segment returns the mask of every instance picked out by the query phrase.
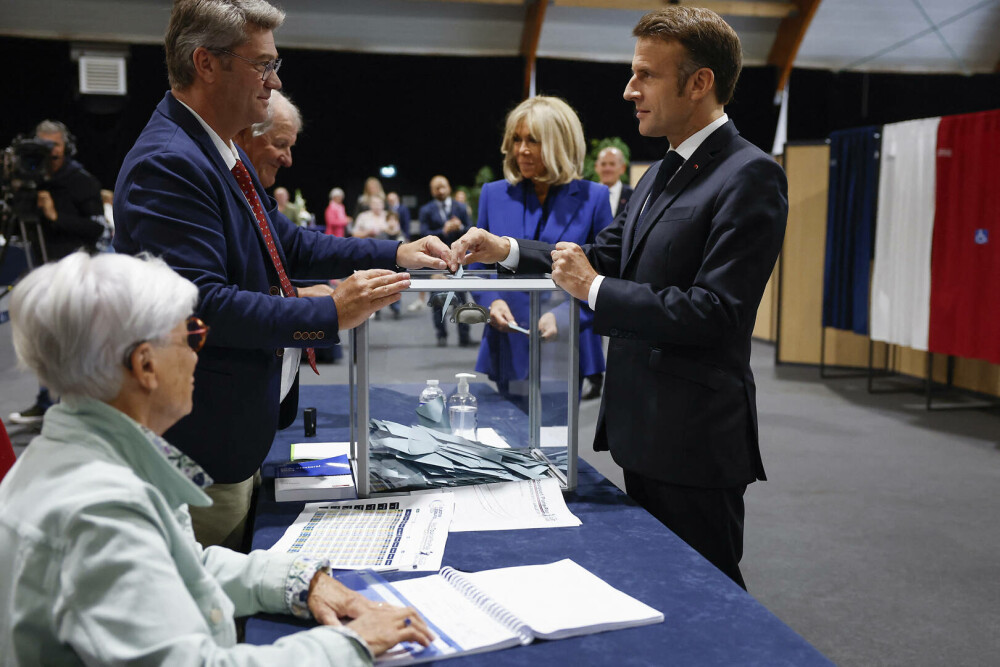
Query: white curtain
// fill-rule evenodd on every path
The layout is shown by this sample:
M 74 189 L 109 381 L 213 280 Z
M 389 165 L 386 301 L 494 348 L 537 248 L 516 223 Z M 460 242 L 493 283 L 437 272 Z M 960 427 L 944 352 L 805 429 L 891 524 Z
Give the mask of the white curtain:
M 871 339 L 927 351 L 930 296 L 930 269 L 935 203 L 936 148 L 939 117 L 885 125 L 883 131 L 870 318 Z

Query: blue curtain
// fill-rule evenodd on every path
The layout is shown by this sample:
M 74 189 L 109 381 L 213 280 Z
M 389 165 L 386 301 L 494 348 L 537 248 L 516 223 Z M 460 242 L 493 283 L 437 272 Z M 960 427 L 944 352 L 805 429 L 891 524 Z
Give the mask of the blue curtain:
M 864 127 L 835 132 L 830 135 L 830 161 L 827 228 L 824 281 L 823 325 L 868 335 L 870 266 L 873 255 L 879 167 L 880 127 Z

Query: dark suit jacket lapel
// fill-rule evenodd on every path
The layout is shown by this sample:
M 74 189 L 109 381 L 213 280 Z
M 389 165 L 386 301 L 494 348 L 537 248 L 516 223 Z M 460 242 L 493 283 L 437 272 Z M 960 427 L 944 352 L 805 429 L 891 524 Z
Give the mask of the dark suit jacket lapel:
M 659 196 L 649 204 L 649 209 L 633 236 L 627 252 L 623 254 L 626 258 L 622 266 L 623 272 L 633 258 L 636 250 L 649 232 L 675 200 L 687 187 L 697 177 L 711 164 L 719 153 L 738 133 L 731 119 L 706 138 L 690 158 L 686 160 Z M 651 179 L 645 189 L 646 193 L 653 183 Z M 635 197 L 641 194 L 637 191 L 632 195 Z M 657 166 L 658 170 L 662 161 Z
M 563 238 L 564 233 L 577 211 L 583 203 L 585 197 L 584 184 L 579 181 L 573 181 L 556 190 L 551 206 L 549 216 L 542 233 L 540 239 L 554 243 Z
M 217 147 L 194 115 L 168 92 L 161 106 L 161 111 L 180 126 L 198 145 L 224 177 L 235 199 L 241 203 L 249 218 L 249 222 L 264 249 L 264 254 L 267 255 L 266 245 L 252 208 L 234 176 L 227 166 Z M 240 158 L 250 173 L 252 182 L 260 197 L 262 189 L 258 189 L 254 169 L 247 156 L 237 147 Z M 276 244 L 281 261 L 287 265 L 280 242 Z M 264 200 L 267 196 L 265 192 L 260 203 L 265 206 Z M 275 226 L 271 225 L 272 236 Z

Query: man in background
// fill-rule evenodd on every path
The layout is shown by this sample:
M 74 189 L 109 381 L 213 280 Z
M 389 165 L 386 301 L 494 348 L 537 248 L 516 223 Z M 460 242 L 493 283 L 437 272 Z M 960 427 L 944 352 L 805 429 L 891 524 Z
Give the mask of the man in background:
M 633 191 L 632 187 L 622 182 L 622 178 L 627 168 L 627 163 L 621 150 L 612 145 L 601 150 L 595 163 L 595 168 L 600 182 L 610 189 L 610 202 L 612 215 L 616 215 L 619 211 L 624 209 Z
M 393 191 L 386 194 L 386 213 L 395 213 L 398 218 L 401 231 L 408 238 L 415 239 L 420 237 L 419 233 L 415 234 L 411 228 L 411 215 L 409 210 L 406 206 L 402 204 L 398 193 Z
M 302 118 L 299 110 L 286 95 L 275 89 L 271 94 L 266 119 L 240 131 L 233 139 L 244 150 L 252 163 L 264 188 L 269 189 L 275 184 L 277 171 L 283 167 L 290 167 L 292 163 L 292 149 L 302 128 Z M 285 195 L 287 202 L 287 189 Z
M 465 204 L 453 200 L 450 184 L 444 175 L 435 175 L 430 182 L 431 201 L 420 208 L 419 217 L 422 236 L 434 236 L 449 244 L 458 239 L 469 226 L 468 210 Z M 437 346 L 446 347 L 448 331 L 444 318 L 443 307 L 440 297 L 436 298 L 434 293 L 428 296 L 429 303 L 433 304 L 432 319 L 436 332 Z M 474 345 L 470 337 L 470 328 L 468 324 L 458 323 L 457 327 L 460 347 L 468 347 Z M 460 292 L 455 295 L 461 303 L 467 300 L 466 293 Z
M 51 154 L 47 176 L 39 185 L 37 196 L 38 230 L 29 229 L 33 262 L 39 266 L 45 257 L 49 261 L 56 261 L 81 248 L 94 252 L 99 241 L 108 228 L 104 215 L 100 184 L 75 158 L 76 152 L 75 140 L 64 123 L 53 120 L 42 120 L 35 129 L 35 137 L 51 144 Z M 9 414 L 9 422 L 21 425 L 39 424 L 53 400 L 48 389 L 41 385 L 34 403 L 30 408 Z
M 176 0 L 164 41 L 170 87 L 123 163 L 115 190 L 116 251 L 132 254 L 146 251 L 163 258 L 173 269 L 199 286 L 197 315 L 212 329 L 196 366 L 193 410 L 163 436 L 202 466 L 216 482 L 207 489 L 214 505 L 191 510 L 195 533 L 201 543 L 246 549 L 244 534 L 256 475 L 279 425 L 279 403 L 296 400 L 299 361 L 303 356 L 315 370 L 313 347 L 337 344 L 339 331 L 355 327 L 380 308 L 398 300 L 409 283 L 409 274 L 393 272 L 393 268 L 444 267 L 447 250 L 436 237 L 410 243 L 336 238 L 300 229 L 277 212 L 247 155 L 231 141 L 243 129 L 265 121 L 272 93 L 281 88 L 279 59 L 272 31 L 283 23 L 284 13 L 262 0 Z M 331 296 L 302 296 L 291 284 L 289 278 L 329 279 L 346 277 Z

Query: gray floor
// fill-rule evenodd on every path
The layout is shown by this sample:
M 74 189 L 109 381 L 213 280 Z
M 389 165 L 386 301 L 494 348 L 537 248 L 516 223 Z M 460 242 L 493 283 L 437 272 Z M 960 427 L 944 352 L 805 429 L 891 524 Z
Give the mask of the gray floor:
M 858 379 L 820 380 L 815 368 L 773 367 L 773 347 L 755 343 L 753 363 L 757 379 L 763 456 L 771 482 L 755 484 L 748 490 L 744 571 L 752 595 L 837 663 L 845 665 L 996 665 L 1000 652 L 1000 528 L 1000 415 L 999 411 L 923 412 L 920 396 L 911 393 L 870 396 Z M 372 327 L 393 342 L 394 352 L 382 360 L 402 381 L 421 382 L 429 376 L 445 380 L 472 366 L 476 350 L 456 347 L 453 326 L 448 348 L 433 348 L 434 335 L 428 311 L 404 312 L 401 320 L 395 322 L 388 312 Z M 33 400 L 37 382 L 15 366 L 9 324 L 0 325 L 0 415 L 28 406 Z M 581 454 L 620 485 L 620 473 L 612 462 L 589 451 L 597 410 L 596 400 L 581 405 Z M 305 383 L 346 383 L 346 364 L 321 366 L 321 377 L 303 373 Z M 33 436 L 29 429 L 11 427 L 12 440 L 21 447 Z

